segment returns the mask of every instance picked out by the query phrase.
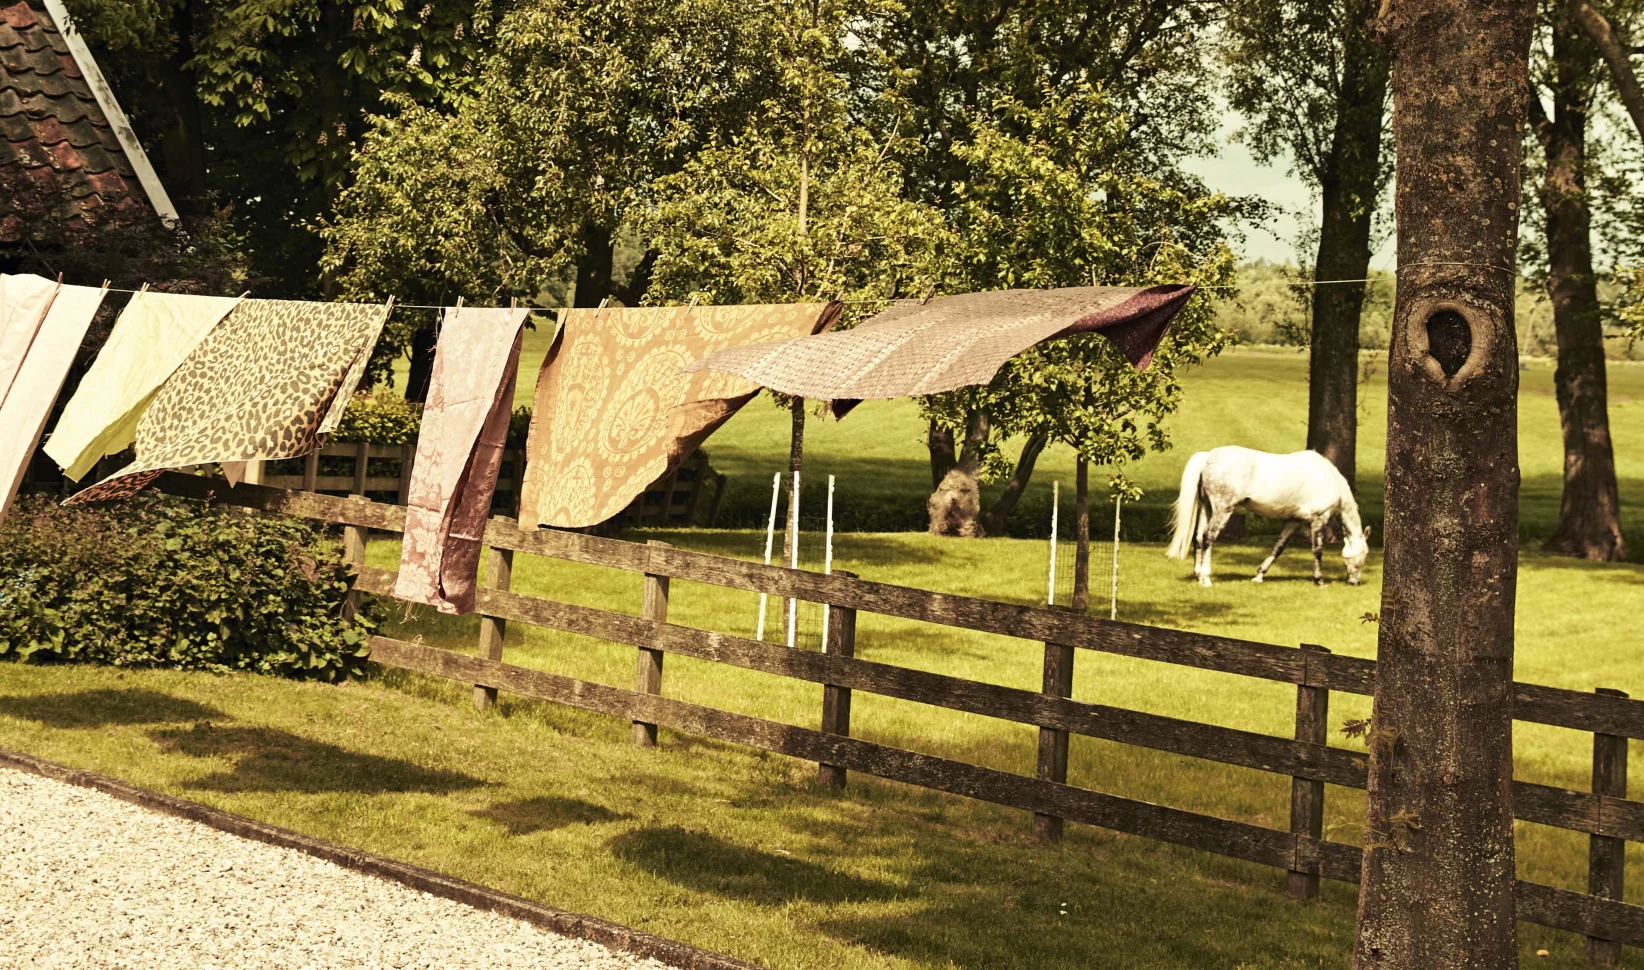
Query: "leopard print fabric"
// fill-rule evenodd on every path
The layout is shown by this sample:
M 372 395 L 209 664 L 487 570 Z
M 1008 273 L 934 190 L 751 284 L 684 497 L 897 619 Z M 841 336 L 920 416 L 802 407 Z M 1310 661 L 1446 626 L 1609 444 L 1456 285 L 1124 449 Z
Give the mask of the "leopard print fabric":
M 136 431 L 136 462 L 68 501 L 73 504 L 128 497 L 150 484 L 163 469 L 200 464 L 299 457 L 320 446 L 334 409 L 347 403 L 339 392 L 356 382 L 388 316 L 382 305 L 247 300 L 240 303 L 190 355 L 156 395 Z

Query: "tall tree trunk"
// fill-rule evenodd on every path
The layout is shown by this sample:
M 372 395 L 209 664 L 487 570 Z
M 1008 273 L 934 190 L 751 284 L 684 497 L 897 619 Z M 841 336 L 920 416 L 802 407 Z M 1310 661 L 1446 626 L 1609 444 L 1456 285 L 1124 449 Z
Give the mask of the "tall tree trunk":
M 1370 749 L 1368 813 L 1353 965 L 1358 970 L 1500 970 L 1517 966 L 1514 890 L 1511 693 L 1517 544 L 1517 349 L 1513 322 L 1516 242 L 1528 52 L 1536 15 L 1534 0 L 1388 0 L 1382 26 L 1393 48 L 1394 131 L 1397 147 L 1398 288 L 1389 372 L 1384 583 Z
M 577 308 L 598 307 L 602 301 L 612 294 L 613 281 L 614 247 L 610 230 L 605 226 L 595 223 L 587 223 L 580 228 L 584 250 L 576 269 L 573 305 Z
M 167 56 L 133 54 L 141 58 L 142 68 L 124 76 L 135 90 L 118 92 L 122 98 L 129 97 L 133 106 L 139 106 L 141 118 L 147 122 L 139 132 L 152 152 L 159 176 L 182 216 L 202 216 L 208 208 L 208 177 L 202 111 L 194 78 L 185 66 L 193 57 L 193 4 L 179 3 L 173 12 L 170 26 L 177 48 Z
M 1598 59 L 1592 45 L 1565 11 L 1557 10 L 1553 22 L 1552 117 L 1536 117 L 1536 128 L 1544 149 L 1545 171 L 1541 194 L 1545 217 L 1550 293 L 1559 353 L 1555 384 L 1564 448 L 1564 486 L 1558 527 L 1545 547 L 1556 552 L 1590 560 L 1621 561 L 1624 557 L 1615 466 L 1607 413 L 1606 369 L 1600 307 L 1593 264 L 1590 230 L 1591 213 L 1585 187 L 1585 142 L 1591 86 Z
M 1000 494 L 989 507 L 981 520 L 987 535 L 1000 536 L 1007 534 L 1006 522 L 1030 481 L 1038 459 L 1049 441 L 1047 434 L 1038 433 L 1030 436 L 1024 444 L 1011 478 Z
M 981 519 L 980 498 L 980 454 L 989 434 L 990 422 L 984 411 L 976 410 L 969 415 L 965 443 L 957 462 L 948 472 L 928 501 L 929 531 L 936 535 L 980 538 L 986 535 Z
M 957 462 L 956 444 L 952 432 L 939 424 L 934 419 L 929 422 L 927 441 L 930 457 L 932 491 L 940 487 L 941 483 Z
M 408 402 L 425 403 L 431 386 L 431 378 L 437 343 L 436 323 L 431 323 L 413 332 L 411 337 L 409 355 L 409 369 L 404 397 Z
M 1608 20 L 1585 0 L 1569 0 L 1568 9 L 1603 57 L 1611 73 L 1612 84 L 1641 137 L 1644 137 L 1644 90 L 1630 64 L 1628 46 L 1616 36 Z
M 1321 179 L 1322 218 L 1315 270 L 1316 281 L 1361 280 L 1368 275 L 1372 221 L 1380 185 L 1382 137 L 1389 59 L 1371 33 L 1378 0 L 1354 0 L 1343 24 L 1344 71 L 1330 150 Z M 1307 446 L 1330 459 L 1352 485 L 1356 480 L 1356 439 L 1359 329 L 1366 284 L 1353 282 L 1318 285 L 1313 292 Z

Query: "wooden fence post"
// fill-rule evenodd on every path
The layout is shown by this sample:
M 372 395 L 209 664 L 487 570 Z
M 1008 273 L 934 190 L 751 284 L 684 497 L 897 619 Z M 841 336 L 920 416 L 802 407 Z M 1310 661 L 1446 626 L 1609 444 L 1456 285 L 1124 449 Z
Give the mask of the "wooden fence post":
M 479 643 L 476 655 L 482 659 L 497 661 L 502 659 L 506 625 L 504 620 L 490 616 L 481 611 Z M 488 550 L 486 588 L 505 591 L 510 590 L 514 551 L 490 547 Z M 497 702 L 497 691 L 495 687 L 475 685 L 473 697 L 476 708 L 482 710 L 494 708 Z
M 397 504 L 404 506 L 409 504 L 409 492 L 415 459 L 416 447 L 414 443 L 401 445 L 400 466 L 400 471 L 397 488 Z M 510 561 L 513 554 L 509 551 Z
M 1064 784 L 1067 779 L 1069 748 L 1069 735 L 1066 731 L 1041 727 L 1039 733 L 1037 778 Z M 1042 691 L 1047 695 L 1058 697 L 1071 697 L 1075 648 L 1047 642 L 1045 646 Z M 1034 835 L 1038 841 L 1049 844 L 1059 843 L 1063 837 L 1064 820 L 1056 816 L 1034 813 Z
M 311 493 L 317 491 L 318 468 L 320 456 L 319 449 L 309 452 L 304 458 L 302 490 Z
M 345 524 L 343 534 L 343 546 L 344 558 L 357 570 L 365 564 L 366 553 L 367 531 L 364 527 Z M 345 599 L 343 618 L 351 621 L 359 611 L 360 593 L 352 588 Z M 363 495 L 350 496 L 350 502 L 364 503 L 368 501 Z
M 823 645 L 823 653 L 849 658 L 854 656 L 857 611 L 852 608 L 824 605 L 829 612 L 827 627 L 828 635 Z M 820 731 L 848 737 L 850 733 L 852 690 L 847 688 L 824 684 Z M 846 787 L 847 769 L 821 762 L 818 772 L 819 785 L 825 790 L 840 791 Z M 843 570 L 835 570 L 832 575 L 857 578 L 855 573 Z
M 1312 779 L 1292 778 L 1290 832 L 1295 835 L 1319 839 L 1323 836 L 1324 782 Z M 1297 685 L 1295 739 L 1300 742 L 1324 747 L 1328 740 L 1328 689 L 1305 684 Z M 1320 878 L 1317 872 L 1289 871 L 1286 894 L 1293 899 L 1317 899 L 1320 891 Z M 1303 643 L 1301 650 L 1316 654 L 1329 654 L 1329 650 L 1321 646 Z M 1305 665 L 1311 671 L 1312 663 Z
M 669 577 L 646 573 L 643 582 L 642 617 L 661 623 L 667 622 L 669 591 Z M 641 647 L 637 650 L 635 691 L 648 694 L 660 694 L 664 655 L 663 651 Z M 642 748 L 651 748 L 657 746 L 657 725 L 639 721 L 632 721 L 632 734 L 635 745 Z M 651 540 L 646 544 L 653 547 L 671 548 L 671 544 L 657 540 Z
M 1594 896 L 1618 900 L 1623 899 L 1626 840 L 1598 835 L 1589 835 L 1589 893 Z M 1595 795 L 1625 798 L 1627 793 L 1628 738 L 1594 733 L 1592 791 Z M 1589 936 L 1587 940 L 1587 963 L 1592 966 L 1615 966 L 1619 964 L 1621 944 L 1616 941 Z M 1601 695 L 1624 698 L 1629 696 L 1620 690 L 1601 688 L 1595 692 Z
M 356 446 L 356 458 L 352 494 L 357 495 L 364 495 L 366 491 L 370 453 L 370 444 L 366 442 L 359 442 Z

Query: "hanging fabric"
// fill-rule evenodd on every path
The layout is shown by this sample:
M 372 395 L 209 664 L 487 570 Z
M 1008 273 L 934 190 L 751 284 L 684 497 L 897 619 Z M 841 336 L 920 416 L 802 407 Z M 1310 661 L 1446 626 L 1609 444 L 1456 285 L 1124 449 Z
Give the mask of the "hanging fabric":
M 562 315 L 562 330 L 541 370 L 535 394 L 520 521 L 521 528 L 593 526 L 616 515 L 644 490 L 674 468 L 759 391 L 756 383 L 733 375 L 714 372 L 685 373 L 686 365 L 716 350 L 818 333 L 837 321 L 841 304 L 805 304 L 722 307 L 673 307 L 571 310 Z
M 165 469 L 193 465 L 298 458 L 322 444 L 320 430 L 347 401 L 341 394 L 369 357 L 391 308 L 386 305 L 244 300 L 197 347 L 156 394 L 138 424 L 135 441 L 137 460 L 106 480 L 68 499 L 70 504 L 126 497 L 146 488 Z
M 395 594 L 400 599 L 433 605 L 444 613 L 465 614 L 474 610 L 478 562 L 509 428 L 527 309 L 478 309 L 459 307 L 445 310 L 421 424 L 409 491 L 401 559 Z
M 57 398 L 86 333 L 107 292 L 104 288 L 73 286 L 54 287 L 56 292 L 25 356 L 0 399 L 0 497 L 0 519 L 4 518 L 16 495 Z
M 4 400 L 25 359 L 60 284 L 39 276 L 0 274 L 0 401 Z
M 842 415 L 862 399 L 884 399 L 937 393 L 990 382 L 1004 363 L 1042 341 L 1093 332 L 1106 336 L 1137 370 L 1145 369 L 1171 321 L 1195 291 L 1190 285 L 1171 285 L 1146 288 L 1094 287 L 980 292 L 921 301 L 900 302 L 851 330 L 755 346 L 745 346 L 706 355 L 691 365 L 691 371 L 709 370 L 733 374 L 786 394 L 833 402 L 834 414 Z
M 122 452 L 134 442 L 139 421 L 158 390 L 241 299 L 151 292 L 145 289 L 132 297 L 92 365 L 64 409 L 44 449 L 72 481 L 82 480 L 102 457 Z

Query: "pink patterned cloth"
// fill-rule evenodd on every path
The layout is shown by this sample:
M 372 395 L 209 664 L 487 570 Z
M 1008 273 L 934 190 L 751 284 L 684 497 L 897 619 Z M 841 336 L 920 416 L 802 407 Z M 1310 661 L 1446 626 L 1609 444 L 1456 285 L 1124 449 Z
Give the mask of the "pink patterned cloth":
M 49 419 L 54 404 L 93 319 L 107 292 L 103 288 L 51 285 L 55 292 L 41 309 L 44 318 L 37 324 L 26 352 L 0 390 L 0 519 L 9 510 Z
M 397 598 L 432 605 L 444 613 L 465 614 L 474 611 L 478 561 L 511 416 L 526 309 L 486 309 L 456 308 L 446 311 L 436 353 L 409 490 L 401 564 L 395 591 Z

